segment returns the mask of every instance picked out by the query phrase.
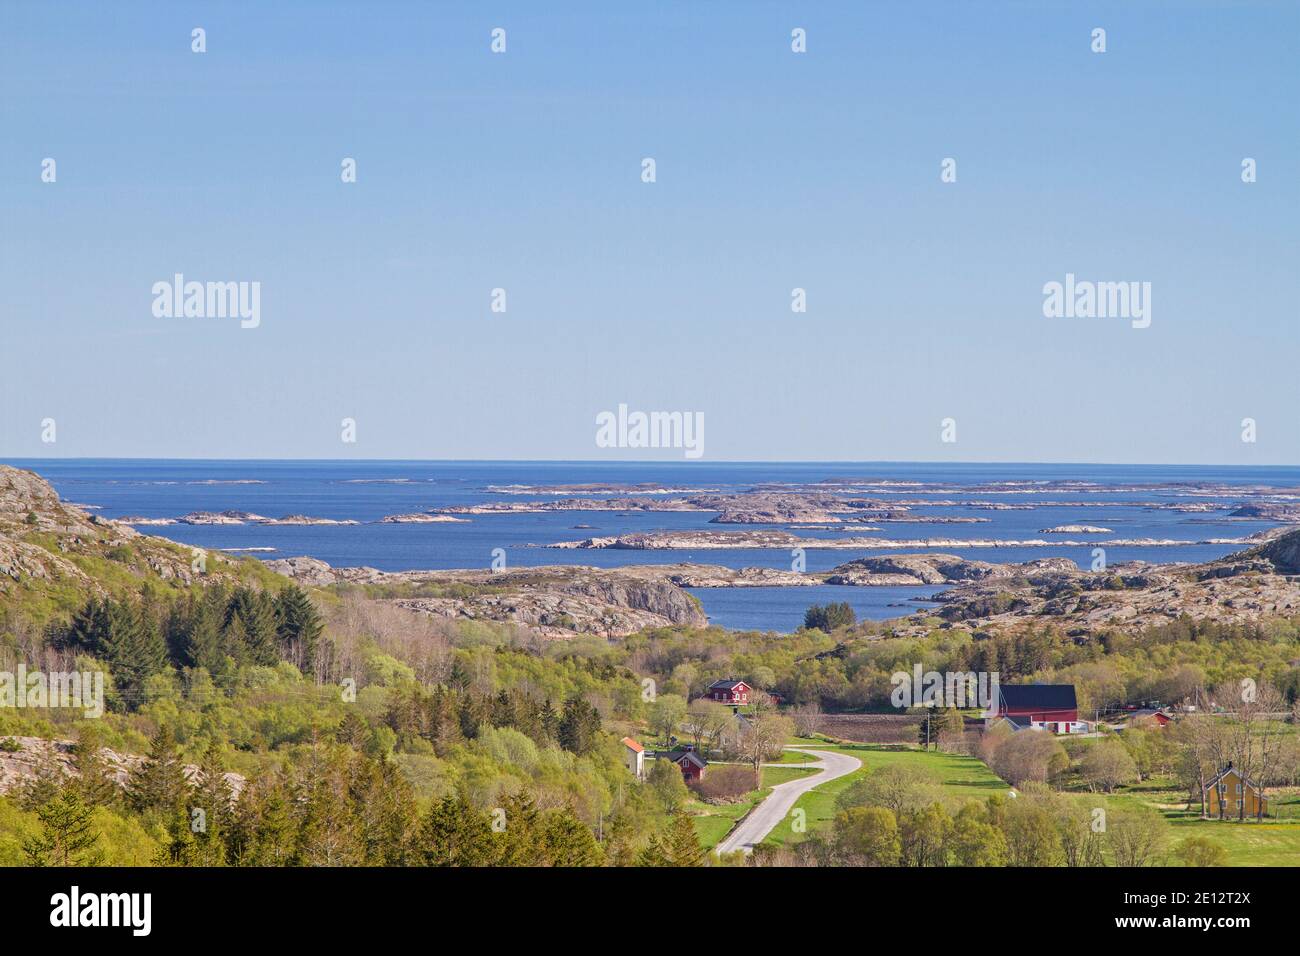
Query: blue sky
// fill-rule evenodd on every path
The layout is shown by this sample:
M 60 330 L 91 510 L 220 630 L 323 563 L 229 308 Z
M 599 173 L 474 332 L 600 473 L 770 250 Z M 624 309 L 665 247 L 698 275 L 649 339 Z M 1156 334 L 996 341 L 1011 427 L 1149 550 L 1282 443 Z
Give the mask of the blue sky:
M 1294 464 L 1300 461 L 1300 239 L 1300 75 L 1294 53 L 1300 10 L 1295 3 L 566 3 L 548 14 L 532 3 L 8 3 L 0 9 L 0 306 L 4 347 L 0 454 L 14 456 L 604 459 L 650 454 L 595 446 L 595 415 L 618 407 L 703 413 L 706 460 L 995 460 Z M 1125 319 L 1045 319 L 1042 286 L 1070 272 L 1084 279 L 1152 283 L 1152 326 L 1134 330 Z M 154 318 L 150 287 L 178 272 L 193 280 L 261 282 L 261 327 L 217 319 Z M 808 53 L 790 52 L 792 28 L 806 28 Z M 340 182 L 342 158 L 358 160 L 358 182 Z M 1258 183 L 1241 183 L 1242 158 L 1258 161 Z M 1092 28 L 1107 29 L 1107 53 L 1090 52 Z M 807 289 L 808 312 L 790 312 L 793 287 Z M 207 30 L 207 53 L 191 53 L 191 28 Z M 506 288 L 508 312 L 490 312 L 490 291 Z M 957 183 L 939 182 L 944 157 L 957 159 Z M 356 419 L 357 443 L 340 442 L 341 419 Z M 490 53 L 492 28 L 506 29 L 507 52 Z M 940 421 L 956 418 L 957 442 L 941 443 Z M 642 158 L 657 160 L 657 182 L 640 182 Z M 57 160 L 57 183 L 40 182 L 43 158 Z M 1239 440 L 1244 417 L 1257 420 L 1257 442 Z M 41 443 L 43 418 L 57 422 L 57 443 Z

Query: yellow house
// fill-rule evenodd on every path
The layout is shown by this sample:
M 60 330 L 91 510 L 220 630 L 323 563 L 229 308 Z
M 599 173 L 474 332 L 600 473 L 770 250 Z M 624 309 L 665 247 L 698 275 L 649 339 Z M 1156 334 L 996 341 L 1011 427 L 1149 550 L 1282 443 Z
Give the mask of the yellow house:
M 1268 813 L 1268 799 L 1260 794 L 1259 788 L 1235 769 L 1230 762 L 1223 770 L 1209 781 L 1205 787 L 1206 810 L 1209 816 L 1230 819 L 1236 819 L 1242 817 L 1251 818 Z

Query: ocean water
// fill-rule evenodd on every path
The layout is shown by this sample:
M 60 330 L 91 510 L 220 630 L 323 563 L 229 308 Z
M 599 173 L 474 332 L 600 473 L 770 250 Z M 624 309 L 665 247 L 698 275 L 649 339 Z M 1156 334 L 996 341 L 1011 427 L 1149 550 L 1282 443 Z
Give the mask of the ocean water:
M 990 518 L 977 524 L 885 523 L 880 532 L 793 530 L 804 537 L 832 539 L 848 535 L 884 538 L 1038 539 L 1041 529 L 1064 524 L 1099 525 L 1114 533 L 1066 535 L 1084 545 L 1023 548 L 944 547 L 940 550 L 979 560 L 1007 562 L 1062 555 L 1088 567 L 1092 542 L 1109 538 L 1203 539 L 1239 538 L 1271 526 L 1271 522 L 1226 520 L 1227 511 L 1240 500 L 1229 494 L 1207 499 L 1189 497 L 1193 482 L 1300 487 L 1300 468 L 1259 467 L 886 463 L 235 461 L 164 460 L 10 459 L 6 463 L 33 470 L 49 480 L 65 500 L 93 507 L 102 517 L 178 517 L 193 511 L 239 510 L 274 518 L 292 514 L 363 522 L 351 526 L 172 525 L 139 530 L 206 548 L 248 551 L 263 559 L 309 554 L 337 566 L 365 565 L 385 570 L 476 568 L 489 566 L 494 549 L 504 549 L 509 565 L 579 564 L 599 567 L 690 562 L 789 569 L 792 555 L 784 550 L 635 551 L 546 549 L 548 543 L 638 531 L 788 529 L 785 525 L 716 525 L 708 512 L 665 513 L 568 512 L 544 514 L 468 515 L 465 523 L 376 524 L 384 516 L 447 507 L 555 496 L 501 493 L 500 488 L 588 483 L 626 484 L 653 483 L 667 488 L 728 493 L 770 484 L 800 484 L 849 479 L 945 485 L 922 493 L 902 485 L 893 496 L 853 489 L 854 495 L 902 499 L 967 499 L 1013 503 L 1043 500 L 1114 502 L 1106 507 L 1057 507 L 1010 511 L 974 510 L 958 506 L 924 509 L 926 515 Z M 932 596 L 934 588 L 820 588 L 696 589 L 711 619 L 725 626 L 792 630 L 809 604 L 846 599 L 865 617 L 886 618 L 907 613 L 907 601 Z M 1206 561 L 1240 549 L 1240 545 L 1192 544 L 1174 547 L 1108 547 L 1107 561 Z M 1041 482 L 1063 480 L 1087 481 L 1100 486 L 1185 483 L 1187 488 L 1035 491 L 1031 485 L 996 494 L 964 487 L 995 482 Z M 806 549 L 807 570 L 823 571 L 862 555 L 904 553 L 892 549 L 826 550 Z M 1226 505 L 1216 512 L 1192 514 L 1143 507 L 1176 500 L 1212 500 Z

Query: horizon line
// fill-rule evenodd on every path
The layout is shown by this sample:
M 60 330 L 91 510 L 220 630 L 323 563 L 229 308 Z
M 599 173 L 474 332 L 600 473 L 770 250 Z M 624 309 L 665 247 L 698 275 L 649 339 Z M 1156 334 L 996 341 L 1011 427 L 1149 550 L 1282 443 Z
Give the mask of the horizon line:
M 1084 467 L 1184 467 L 1242 469 L 1275 468 L 1300 468 L 1300 464 L 1267 463 L 1173 462 L 1027 460 L 988 459 L 972 460 L 924 459 L 703 459 L 686 460 L 680 458 L 646 459 L 513 458 L 313 458 L 157 456 L 61 456 L 56 457 L 0 456 L 0 462 L 164 462 L 293 464 L 298 463 L 360 464 L 536 464 L 678 466 L 685 468 L 698 468 L 710 465 L 938 465 L 971 466 L 990 465 Z

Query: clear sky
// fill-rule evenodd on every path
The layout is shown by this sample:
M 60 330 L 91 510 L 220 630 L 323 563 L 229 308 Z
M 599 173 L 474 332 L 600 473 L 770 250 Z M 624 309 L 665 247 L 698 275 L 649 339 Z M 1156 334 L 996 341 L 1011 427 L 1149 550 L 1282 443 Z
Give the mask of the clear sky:
M 996 460 L 1294 464 L 1300 461 L 1300 68 L 1300 3 L 760 2 L 532 3 L 5 2 L 0 9 L 0 454 L 12 456 L 531 458 L 683 457 L 595 446 L 595 415 L 618 407 L 703 413 L 705 460 Z M 236 320 L 154 317 L 151 286 L 178 273 L 190 280 L 261 282 L 260 327 L 242 330 Z M 1151 282 L 1151 321 L 1043 317 L 1043 285 L 1069 273 L 1086 280 Z M 357 183 L 340 182 L 343 157 L 356 158 Z M 791 312 L 792 288 L 807 289 L 807 313 Z M 1242 158 L 1257 160 L 1258 182 L 1241 182 Z M 206 29 L 207 53 L 191 53 L 192 28 Z M 506 53 L 490 52 L 492 28 L 506 29 Z M 491 289 L 506 289 L 507 312 L 490 311 Z M 341 442 L 341 419 L 356 419 L 356 444 Z M 957 442 L 941 443 L 940 421 L 955 418 Z M 793 28 L 807 30 L 807 53 L 791 52 Z M 957 160 L 957 182 L 939 181 L 944 158 Z M 642 158 L 655 158 L 657 182 L 641 182 Z M 1257 420 L 1257 442 L 1240 441 L 1245 417 Z M 1093 28 L 1106 29 L 1106 53 L 1091 52 Z M 40 181 L 45 157 L 56 159 L 57 182 Z M 41 442 L 44 418 L 55 419 L 57 442 Z

